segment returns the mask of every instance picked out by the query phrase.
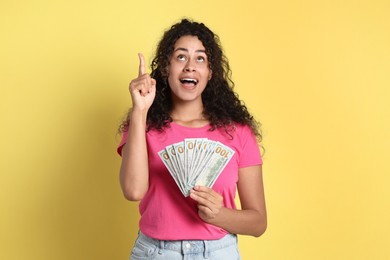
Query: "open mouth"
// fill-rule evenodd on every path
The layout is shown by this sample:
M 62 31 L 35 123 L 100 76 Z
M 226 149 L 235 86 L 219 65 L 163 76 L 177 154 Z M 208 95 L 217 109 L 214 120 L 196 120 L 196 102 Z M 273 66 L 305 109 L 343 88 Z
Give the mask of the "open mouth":
M 189 78 L 182 78 L 184 79 L 180 79 L 180 82 L 183 84 L 196 86 L 198 82 L 198 80 Z

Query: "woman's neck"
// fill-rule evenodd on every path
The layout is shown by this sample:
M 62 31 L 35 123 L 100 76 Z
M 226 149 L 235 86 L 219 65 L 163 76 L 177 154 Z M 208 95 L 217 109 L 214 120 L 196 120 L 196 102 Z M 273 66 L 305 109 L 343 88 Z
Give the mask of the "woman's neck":
M 185 104 L 175 104 L 170 114 L 173 121 L 178 124 L 186 126 L 195 127 L 203 126 L 209 123 L 208 119 L 203 115 L 203 105 L 201 104 L 196 104 L 192 103 L 192 104 L 187 103 Z

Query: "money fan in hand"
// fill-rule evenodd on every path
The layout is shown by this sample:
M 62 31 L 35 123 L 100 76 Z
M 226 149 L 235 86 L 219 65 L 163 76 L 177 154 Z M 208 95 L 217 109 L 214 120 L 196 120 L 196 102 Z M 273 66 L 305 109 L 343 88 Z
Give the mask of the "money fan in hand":
M 188 138 L 181 142 L 166 146 L 165 148 L 158 153 L 160 157 L 178 186 L 185 197 L 189 196 L 191 189 L 196 185 L 206 186 L 211 188 L 216 180 L 223 170 L 234 154 L 233 150 L 227 146 L 219 142 L 210 140 L 206 138 Z

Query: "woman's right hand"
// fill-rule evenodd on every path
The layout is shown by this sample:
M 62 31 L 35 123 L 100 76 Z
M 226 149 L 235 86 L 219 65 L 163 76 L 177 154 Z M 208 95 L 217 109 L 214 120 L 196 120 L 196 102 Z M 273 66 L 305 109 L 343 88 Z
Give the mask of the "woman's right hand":
M 149 109 L 152 104 L 155 97 L 156 91 L 156 80 L 152 78 L 149 74 L 145 72 L 145 60 L 143 55 L 140 53 L 138 54 L 140 63 L 139 66 L 139 72 L 138 77 L 134 79 L 130 82 L 129 89 L 132 98 L 132 102 L 133 110 L 146 111 Z

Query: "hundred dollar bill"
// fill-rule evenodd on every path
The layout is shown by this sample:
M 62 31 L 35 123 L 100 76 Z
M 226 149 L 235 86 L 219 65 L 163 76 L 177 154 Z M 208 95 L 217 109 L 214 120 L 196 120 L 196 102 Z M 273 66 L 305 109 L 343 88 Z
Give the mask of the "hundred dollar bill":
M 201 169 L 204 165 L 205 161 L 207 160 L 208 148 L 210 147 L 211 143 L 207 138 L 197 139 L 196 144 L 195 151 L 195 155 L 193 159 L 193 165 L 191 173 L 189 176 L 188 183 L 187 183 L 190 188 L 189 189 L 193 188 L 194 181 L 198 178 Z
M 185 159 L 184 157 L 185 163 L 185 167 L 186 167 L 185 171 L 186 173 L 185 178 L 185 182 L 188 183 L 190 179 L 190 175 L 192 174 L 192 163 L 195 155 L 195 151 L 197 139 L 195 138 L 189 138 L 184 140 L 185 154 Z
M 214 152 L 214 148 L 217 144 L 217 142 L 208 140 L 206 140 L 203 144 L 202 142 L 201 152 L 202 156 L 201 157 L 198 165 L 194 174 L 196 177 L 196 179 L 198 179 L 200 174 L 203 172 L 206 167 L 208 167 L 208 164 L 212 157 Z
M 207 162 L 207 165 L 203 169 L 198 178 L 195 185 L 203 185 L 208 187 L 212 187 L 216 180 L 222 172 L 234 154 L 235 151 L 219 142 L 216 142 L 216 144 L 213 148 L 213 153 L 211 157 Z
M 161 159 L 184 196 L 189 196 L 191 189 L 196 185 L 203 185 L 211 188 L 212 186 L 234 154 L 234 150 L 219 142 L 213 141 L 206 138 L 189 138 L 167 146 L 158 153 Z
M 164 164 L 168 170 L 174 180 L 182 193 L 184 194 L 186 192 L 183 185 L 180 181 L 178 174 L 174 166 L 170 156 L 166 149 L 159 151 L 158 154 L 159 156 L 162 160 Z
M 177 154 L 174 148 L 174 145 L 168 145 L 165 149 L 167 152 L 172 162 L 172 164 L 176 174 L 175 175 L 177 179 L 180 184 L 181 189 L 183 189 L 184 191 L 185 183 L 184 178 L 183 171 L 181 167 L 181 162 L 179 162 L 179 159 Z
M 175 152 L 175 155 L 177 163 L 179 167 L 179 172 L 177 173 L 181 176 L 179 176 L 182 183 L 186 183 L 186 172 L 185 151 L 184 142 L 179 142 L 172 145 Z

